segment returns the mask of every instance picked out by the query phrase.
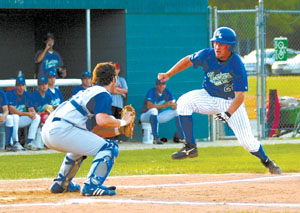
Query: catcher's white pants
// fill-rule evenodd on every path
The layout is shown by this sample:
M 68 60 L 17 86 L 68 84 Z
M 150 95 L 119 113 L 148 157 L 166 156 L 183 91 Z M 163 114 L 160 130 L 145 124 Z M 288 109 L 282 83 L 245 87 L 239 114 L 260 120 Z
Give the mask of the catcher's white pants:
M 221 98 L 215 97 L 210 96 L 204 88 L 199 90 L 194 90 L 184 94 L 178 99 L 177 104 L 177 110 L 179 115 L 190 115 L 194 112 L 202 114 L 215 114 L 227 111 L 233 100 L 226 100 Z M 229 126 L 231 127 L 240 144 L 247 150 L 250 152 L 256 152 L 259 150 L 260 144 L 258 140 L 253 135 L 244 103 L 236 110 L 228 121 Z
M 144 123 L 149 123 L 150 121 L 150 116 L 153 115 L 157 115 L 158 124 L 159 123 L 165 123 L 171 120 L 178 115 L 176 110 L 174 110 L 168 109 L 170 110 L 165 110 L 159 113 L 158 112 L 157 108 L 151 108 L 146 112 L 141 114 L 140 119 L 141 122 Z
M 50 148 L 62 152 L 69 153 L 73 153 L 74 158 L 81 156 L 94 156 L 100 150 L 103 145 L 107 143 L 104 139 L 93 133 L 87 130 L 82 129 L 75 126 L 63 120 L 57 121 L 52 122 L 52 116 L 49 121 L 49 118 L 48 118 L 42 129 L 41 135 L 44 143 Z
M 16 114 L 12 114 L 14 126 L 13 129 L 13 141 L 15 141 L 19 142 L 18 133 L 18 129 L 21 128 L 28 126 L 29 126 L 28 136 L 27 137 L 28 139 L 32 139 L 34 140 L 36 136 L 36 134 L 38 130 L 41 118 L 40 115 L 36 114 L 36 116 L 34 120 L 27 116 L 20 116 Z

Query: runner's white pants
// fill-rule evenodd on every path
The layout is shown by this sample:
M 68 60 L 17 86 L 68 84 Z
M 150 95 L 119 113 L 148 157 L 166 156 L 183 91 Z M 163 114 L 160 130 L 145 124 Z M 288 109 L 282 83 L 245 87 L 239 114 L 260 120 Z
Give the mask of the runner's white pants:
M 227 111 L 233 100 L 227 100 L 220 98 L 211 96 L 207 93 L 205 89 L 201 89 L 199 90 L 194 90 L 184 94 L 178 99 L 177 104 L 177 111 L 179 115 L 192 115 L 193 112 L 210 115 L 211 114 L 215 114 Z M 244 103 L 236 110 L 228 121 L 229 126 L 230 126 L 238 140 L 238 141 L 244 148 L 250 152 L 257 152 L 260 146 L 260 142 L 255 138 L 252 132 L 247 113 Z

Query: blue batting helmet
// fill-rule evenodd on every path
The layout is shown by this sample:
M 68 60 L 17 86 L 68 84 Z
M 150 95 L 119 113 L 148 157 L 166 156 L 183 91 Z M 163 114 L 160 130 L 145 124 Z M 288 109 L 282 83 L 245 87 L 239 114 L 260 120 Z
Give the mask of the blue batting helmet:
M 213 37 L 210 41 L 215 42 L 219 42 L 224 44 L 228 44 L 229 45 L 229 49 L 230 51 L 234 51 L 234 48 L 236 44 L 236 33 L 231 28 L 225 27 L 220 27 L 215 30 Z

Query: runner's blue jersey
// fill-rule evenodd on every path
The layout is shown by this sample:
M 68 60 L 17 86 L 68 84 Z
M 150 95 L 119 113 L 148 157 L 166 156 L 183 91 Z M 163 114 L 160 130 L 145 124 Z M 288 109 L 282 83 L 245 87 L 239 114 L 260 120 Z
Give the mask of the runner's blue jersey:
M 248 91 L 248 85 L 247 74 L 244 65 L 241 60 L 239 56 L 235 53 L 232 54 L 227 61 L 222 62 L 218 60 L 215 55 L 214 49 L 210 48 L 207 48 L 194 53 L 190 56 L 190 60 L 193 64 L 194 68 L 202 65 L 204 73 L 203 87 L 211 96 L 226 99 L 233 99 L 235 96 L 234 91 Z

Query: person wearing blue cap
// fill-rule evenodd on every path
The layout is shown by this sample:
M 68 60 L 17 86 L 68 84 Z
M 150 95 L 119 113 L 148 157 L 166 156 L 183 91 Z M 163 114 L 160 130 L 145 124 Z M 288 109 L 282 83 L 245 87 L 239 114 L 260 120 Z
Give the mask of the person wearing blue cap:
M 140 121 L 143 123 L 150 123 L 151 125 L 152 132 L 154 139 L 153 143 L 158 144 L 163 144 L 163 140 L 162 142 L 159 138 L 158 123 L 165 123 L 171 120 L 176 116 L 176 121 L 177 131 L 174 136 L 178 138 L 178 140 L 182 140 L 184 138 L 180 130 L 178 115 L 176 110 L 177 104 L 175 103 L 175 99 L 171 91 L 165 87 L 167 85 L 159 80 L 156 80 L 156 87 L 151 88 L 147 93 L 146 97 L 145 97 L 143 106 L 141 112 Z
M 64 101 L 64 99 L 62 95 L 62 93 L 59 88 L 55 86 L 56 76 L 56 70 L 52 70 L 47 74 L 48 82 L 48 88 L 47 93 L 49 93 L 51 97 L 51 101 L 50 105 L 51 105 L 55 108 Z
M 47 33 L 47 34 L 44 39 L 45 47 L 44 49 L 40 50 L 38 50 L 36 54 L 34 60 L 36 62 L 34 63 L 38 65 L 38 78 L 41 77 L 47 77 L 47 73 L 54 69 L 56 71 L 57 66 L 58 67 L 62 67 L 64 64 L 62 59 L 59 53 L 53 49 L 54 44 L 55 40 L 54 35 L 51 33 Z
M 82 84 L 75 87 L 72 93 L 72 95 L 74 95 L 79 92 L 79 91 L 84 90 L 91 86 L 92 75 L 91 72 L 87 71 L 85 72 L 83 72 L 81 76 L 81 78 Z
M 24 77 L 20 76 L 16 80 L 16 88 L 7 92 L 8 104 L 10 114 L 12 114 L 14 122 L 13 135 L 14 147 L 18 150 L 25 150 L 24 147 L 30 150 L 38 150 L 36 146 L 32 142 L 35 138 L 41 119 L 34 109 L 31 97 L 29 93 L 25 91 L 26 87 L 26 83 Z M 18 133 L 18 129 L 29 126 L 29 132 L 28 130 L 27 140 L 23 148 L 19 142 Z
M 40 77 L 38 80 L 38 90 L 32 93 L 31 95 L 34 108 L 38 114 L 39 114 L 44 112 L 44 108 L 46 105 L 50 105 L 51 101 L 51 97 L 49 93 L 47 93 L 48 87 L 48 79 L 45 77 Z

